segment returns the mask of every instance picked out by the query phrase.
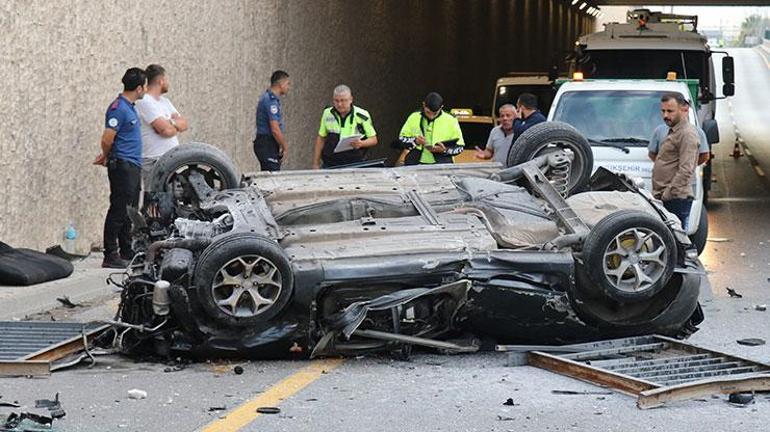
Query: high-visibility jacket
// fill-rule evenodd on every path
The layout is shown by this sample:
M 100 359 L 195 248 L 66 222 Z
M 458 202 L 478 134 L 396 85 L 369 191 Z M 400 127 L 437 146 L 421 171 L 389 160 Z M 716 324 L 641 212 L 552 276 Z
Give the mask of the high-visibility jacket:
M 434 154 L 427 147 L 431 146 L 438 143 L 442 143 L 447 149 L 446 155 L 453 156 L 462 152 L 464 146 L 464 142 L 461 129 L 458 121 L 455 117 L 448 113 L 442 111 L 431 121 L 422 111 L 418 111 L 413 113 L 408 117 L 399 134 L 401 141 L 406 142 L 418 136 L 423 136 L 426 140 L 426 146 L 420 146 L 414 143 L 415 149 L 421 151 L 419 163 L 424 164 L 432 164 L 437 163 Z
M 377 135 L 373 126 L 371 115 L 365 109 L 352 105 L 350 110 L 344 117 L 333 107 L 327 107 L 322 113 L 318 135 L 324 138 L 324 146 L 322 152 L 322 159 L 325 167 L 343 165 L 362 161 L 364 155 L 362 149 L 355 149 L 335 153 L 334 151 L 341 138 L 362 134 L 361 141 Z

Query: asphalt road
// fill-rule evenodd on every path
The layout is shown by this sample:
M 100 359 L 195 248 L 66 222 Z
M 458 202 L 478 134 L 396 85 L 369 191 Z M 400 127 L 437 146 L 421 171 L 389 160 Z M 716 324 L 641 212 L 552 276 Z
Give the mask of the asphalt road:
M 55 424 L 62 431 L 154 431 L 235 430 L 239 423 L 244 431 L 350 431 L 373 430 L 467 431 L 569 431 L 591 430 L 622 431 L 765 430 L 770 419 L 770 400 L 760 394 L 754 404 L 741 408 L 727 404 L 724 396 L 671 404 L 659 409 L 639 411 L 633 398 L 619 393 L 603 395 L 555 395 L 552 390 L 597 391 L 598 387 L 531 367 L 508 367 L 505 354 L 483 354 L 450 356 L 416 354 L 408 362 L 376 357 L 346 359 L 340 365 L 308 362 L 245 362 L 241 376 L 231 372 L 236 363 L 220 362 L 197 364 L 176 372 L 164 372 L 165 365 L 136 362 L 117 357 L 101 358 L 95 367 L 63 371 L 41 379 L 0 379 L 0 401 L 17 401 L 28 406 L 59 391 L 68 417 Z M 770 340 L 770 312 L 754 311 L 754 304 L 770 304 L 770 219 L 765 216 L 770 208 L 770 187 L 762 172 L 770 172 L 770 117 L 765 106 L 770 97 L 770 64 L 759 50 L 735 50 L 737 96 L 719 103 L 718 112 L 722 141 L 716 149 L 715 180 L 710 211 L 711 237 L 703 258 L 710 275 L 712 295 L 703 295 L 706 320 L 689 342 L 762 361 L 770 361 L 770 346 L 742 347 L 734 340 L 751 336 Z M 90 319 L 109 316 L 114 300 L 79 313 L 73 318 Z M 281 408 L 280 414 L 253 415 L 256 407 L 270 404 Z M 136 388 L 148 391 L 147 399 L 129 400 L 126 391 Z M 736 137 L 742 138 L 742 152 L 753 156 L 730 157 Z M 726 286 L 744 294 L 741 299 L 727 297 Z M 515 405 L 502 405 L 510 397 Z

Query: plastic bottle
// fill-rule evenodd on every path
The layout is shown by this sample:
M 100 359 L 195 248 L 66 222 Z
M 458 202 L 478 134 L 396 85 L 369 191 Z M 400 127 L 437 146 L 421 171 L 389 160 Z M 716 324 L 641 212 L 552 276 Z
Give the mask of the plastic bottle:
M 62 247 L 65 252 L 72 254 L 76 254 L 76 246 L 77 232 L 72 222 L 70 222 L 65 229 L 64 236 L 64 243 Z

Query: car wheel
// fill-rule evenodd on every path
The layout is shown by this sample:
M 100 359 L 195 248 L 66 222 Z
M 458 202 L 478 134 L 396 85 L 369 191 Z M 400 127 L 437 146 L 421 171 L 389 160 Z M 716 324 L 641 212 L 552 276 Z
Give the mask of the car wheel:
M 194 172 L 202 174 L 208 186 L 217 191 L 240 187 L 240 174 L 232 161 L 223 151 L 213 146 L 203 143 L 188 143 L 177 146 L 166 153 L 157 161 L 150 175 L 147 190 L 151 192 L 173 192 L 175 203 L 178 207 L 195 207 L 189 176 Z
M 677 257 L 676 243 L 672 233 L 660 220 L 646 213 L 633 210 L 627 210 L 613 213 L 600 220 L 589 233 L 584 243 L 582 252 L 585 272 L 588 277 L 588 285 L 581 288 L 594 294 L 602 294 L 619 303 L 632 303 L 650 299 L 665 287 L 673 273 Z
M 690 236 L 691 241 L 696 248 L 699 256 L 704 250 L 706 246 L 708 235 L 708 218 L 705 206 L 701 210 L 697 231 Z
M 265 237 L 250 233 L 234 233 L 221 238 L 209 245 L 201 255 L 194 273 L 197 296 L 204 310 L 215 320 L 224 325 L 246 326 L 267 322 L 280 313 L 290 300 L 293 289 L 293 275 L 289 259 L 279 245 Z
M 538 156 L 540 156 L 560 150 L 565 150 L 572 154 L 573 158 L 567 185 L 567 195 L 570 195 L 588 184 L 593 168 L 593 153 L 588 142 L 577 129 L 565 123 L 559 122 L 545 122 L 533 126 L 518 137 L 509 150 L 507 161 L 508 167 L 527 162 Z

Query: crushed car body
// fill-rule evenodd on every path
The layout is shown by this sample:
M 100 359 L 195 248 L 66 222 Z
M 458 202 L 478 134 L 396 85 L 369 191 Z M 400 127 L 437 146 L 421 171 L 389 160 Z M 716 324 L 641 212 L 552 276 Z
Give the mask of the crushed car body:
M 130 354 L 287 358 L 402 350 L 415 345 L 451 352 L 475 351 L 486 343 L 564 343 L 652 333 L 686 337 L 703 318 L 697 301 L 703 273 L 696 253 L 676 218 L 629 179 L 601 169 L 589 179 L 593 164 L 586 140 L 569 125 L 552 122 L 530 128 L 509 156 L 508 168 L 496 163 L 261 173 L 242 178 L 224 153 L 206 144 L 185 144 L 169 152 L 157 163 L 142 211 L 132 212 L 136 245 L 139 250 L 122 285 L 123 291 L 115 326 L 120 328 L 120 349 Z

